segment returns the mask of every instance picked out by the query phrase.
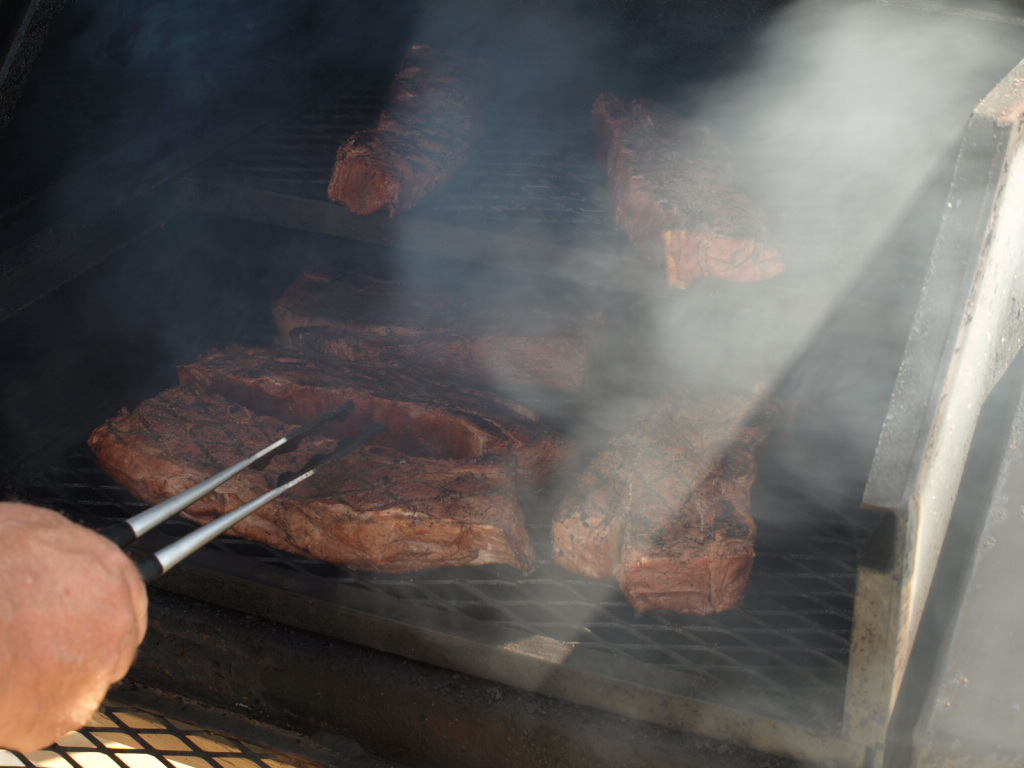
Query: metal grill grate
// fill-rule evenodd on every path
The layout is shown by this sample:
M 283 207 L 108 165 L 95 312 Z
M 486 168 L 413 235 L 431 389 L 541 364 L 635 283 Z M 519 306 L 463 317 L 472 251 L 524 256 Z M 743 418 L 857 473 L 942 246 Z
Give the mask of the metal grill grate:
M 0 749 L 0 768 L 312 768 L 311 764 L 280 755 L 244 741 L 214 734 L 175 719 L 160 716 L 108 700 L 86 726 L 63 737 L 49 748 L 26 754 L 12 752 Z
M 597 690 L 613 677 L 619 691 L 651 701 L 664 694 L 696 698 L 833 733 L 841 721 L 850 643 L 858 553 L 879 517 L 859 508 L 860 487 L 836 488 L 813 497 L 772 478 L 781 476 L 763 463 L 752 509 L 759 523 L 757 556 L 742 610 L 711 616 L 648 615 L 640 618 L 614 585 L 572 576 L 550 563 L 549 523 L 552 500 L 543 494 L 524 499 L 539 563 L 528 576 L 504 567 L 451 568 L 401 575 L 368 574 L 290 555 L 256 543 L 223 537 L 174 572 L 176 583 L 193 579 L 198 596 L 217 579 L 240 581 L 256 595 L 291 591 L 297 601 L 312 595 L 343 617 L 359 614 L 359 624 L 369 635 L 337 637 L 401 654 L 404 649 L 375 645 L 374 627 L 404 625 L 410 647 L 427 645 L 419 637 L 440 625 L 454 646 L 439 663 L 474 675 L 474 655 L 519 651 L 487 645 L 481 638 L 499 636 L 542 638 L 574 651 L 566 666 L 586 655 L 587 662 L 573 669 Z M 624 236 L 613 231 L 603 195 L 604 181 L 590 155 L 588 115 L 579 120 L 518 113 L 508 125 L 492 116 L 491 129 L 470 163 L 440 195 L 405 213 L 401 219 L 450 226 L 446 231 L 412 227 L 413 232 L 435 236 L 447 255 L 451 235 L 469 241 L 468 250 L 488 250 L 490 238 L 526 236 L 531 248 L 513 251 L 517 263 L 545 244 L 572 243 L 574 254 L 621 251 Z M 382 102 L 381 89 L 320 98 L 306 114 L 252 137 L 211 159 L 181 190 L 184 204 L 267 223 L 283 224 L 379 242 L 387 217 L 351 217 L 324 198 L 337 146 L 353 130 L 373 123 Z M 19 477 L 13 495 L 62 510 L 94 527 L 131 515 L 143 506 L 98 470 L 84 446 L 52 466 Z M 172 520 L 145 539 L 153 546 L 192 528 L 190 523 Z M 459 642 L 472 651 L 460 655 Z M 499 241 L 502 251 L 515 242 Z
M 508 115 L 493 113 L 487 116 L 488 129 L 468 164 L 441 190 L 416 207 L 403 213 L 403 218 L 451 225 L 494 234 L 509 233 L 582 247 L 593 244 L 601 251 L 624 247 L 625 238 L 611 226 L 604 196 L 605 179 L 590 153 L 589 116 L 585 109 L 578 120 L 524 112 Z M 204 181 L 231 183 L 232 195 L 260 191 L 318 202 L 326 201 L 326 192 L 338 148 L 353 131 L 373 125 L 385 100 L 379 90 L 346 91 L 336 97 L 322 96 L 298 117 L 270 128 L 215 158 L 198 173 Z
M 877 520 L 857 506 L 852 491 L 844 504 L 825 506 L 764 482 L 757 491 L 753 509 L 759 520 L 758 553 L 742 610 L 707 616 L 657 614 L 638 617 L 614 585 L 571 575 L 552 564 L 543 499 L 525 499 L 539 562 L 528 576 L 502 566 L 450 568 L 407 574 L 371 574 L 291 555 L 251 541 L 224 536 L 207 547 L 206 558 L 236 563 L 233 575 L 252 580 L 252 589 L 258 592 L 268 580 L 299 592 L 329 583 L 338 609 L 352 610 L 351 595 L 457 616 L 472 643 L 474 627 L 511 630 L 585 648 L 625 663 L 626 670 L 679 672 L 713 696 L 725 695 L 731 705 L 829 731 L 840 718 L 850 640 L 857 557 L 861 546 Z M 134 513 L 144 506 L 103 475 L 84 446 L 58 465 L 26 477 L 12 492 L 20 498 L 66 511 L 71 516 L 95 528 Z M 172 520 L 150 535 L 158 540 L 178 536 L 195 526 L 184 520 Z

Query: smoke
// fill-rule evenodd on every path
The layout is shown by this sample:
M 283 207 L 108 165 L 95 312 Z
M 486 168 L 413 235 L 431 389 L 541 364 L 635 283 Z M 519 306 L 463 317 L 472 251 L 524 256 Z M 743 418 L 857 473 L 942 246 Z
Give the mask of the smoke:
M 988 22 L 982 5 L 972 17 L 921 12 L 867 2 L 740 3 L 442 2 L 421 4 L 417 15 L 395 3 L 310 2 L 299 15 L 282 4 L 158 1 L 130 6 L 92 2 L 88 33 L 71 39 L 86 76 L 101 79 L 112 69 L 128 69 L 140 88 L 153 90 L 151 122 L 197 130 L 217 121 L 217 115 L 241 108 L 283 115 L 299 88 L 383 67 L 409 38 L 461 46 L 492 61 L 502 108 L 576 115 L 585 126 L 593 97 L 602 90 L 659 98 L 724 137 L 734 150 L 738 184 L 767 209 L 789 272 L 769 283 L 730 284 L 704 280 L 683 292 L 618 307 L 625 331 L 618 341 L 623 362 L 606 364 L 623 391 L 600 405 L 634 407 L 633 385 L 665 375 L 697 390 L 747 391 L 788 382 L 814 402 L 789 467 L 805 481 L 830 485 L 822 468 L 871 450 L 890 391 L 884 384 L 900 351 L 899 319 L 871 317 L 885 327 L 867 333 L 853 326 L 822 344 L 821 330 L 853 287 L 883 267 L 900 278 L 902 262 L 919 263 L 930 249 L 948 180 L 948 165 L 973 106 L 1020 57 L 1020 29 Z M 133 147 L 145 129 L 134 124 L 104 138 Z M 513 283 L 524 297 L 552 287 L 551 281 L 527 279 Z M 480 292 L 502 290 L 514 282 L 496 284 L 482 271 L 471 276 Z M 438 266 L 410 252 L 408 272 L 423 274 Z M 913 304 L 919 285 L 911 281 L 892 295 Z M 640 346 L 648 347 L 656 368 L 637 365 Z M 834 455 L 817 450 L 826 435 L 840 442 Z M 589 158 L 589 147 L 565 146 L 572 157 Z M 208 244 L 223 254 L 238 246 L 227 241 Z M 211 271 L 203 298 L 219 289 Z M 153 157 L 139 154 L 130 167 L 144 167 Z M 872 346 L 871 334 L 883 336 L 881 347 Z
M 656 315 L 658 355 L 681 381 L 701 389 L 773 387 L 785 381 L 817 399 L 818 414 L 832 414 L 819 428 L 848 442 L 833 449 L 859 455 L 872 451 L 891 390 L 891 380 L 907 329 L 904 324 L 917 301 L 923 266 L 934 242 L 960 138 L 974 106 L 1017 61 L 1021 51 L 1021 27 L 965 23 L 962 15 L 925 13 L 872 3 L 827 4 L 803 1 L 782 9 L 751 47 L 748 65 L 695 89 L 681 85 L 677 103 L 688 107 L 694 120 L 708 124 L 733 147 L 738 185 L 768 210 L 777 241 L 787 261 L 787 273 L 773 282 L 743 286 L 700 284 L 675 301 L 665 302 Z M 831 350 L 820 345 L 822 329 L 842 310 L 848 314 Z M 851 298 L 863 302 L 859 317 L 847 309 Z M 820 472 L 822 460 L 807 465 L 806 472 Z
M 797 428 L 804 446 L 792 469 L 814 485 L 829 487 L 833 472 L 857 472 L 876 442 L 929 253 L 938 229 L 957 147 L 973 107 L 1016 62 L 1021 50 L 1021 26 L 990 23 L 997 9 L 975 4 L 969 14 L 929 12 L 874 2 L 833 3 L 803 0 L 791 3 L 725 3 L 713 9 L 699 2 L 672 9 L 663 4 L 503 2 L 483 5 L 452 1 L 427 4 L 411 37 L 462 48 L 487 59 L 494 72 L 499 119 L 487 127 L 503 141 L 522 124 L 523 113 L 585 126 L 581 132 L 512 139 L 521 148 L 540 140 L 547 160 L 561 150 L 569 163 L 590 164 L 589 108 L 598 92 L 613 90 L 625 98 L 653 96 L 723 138 L 733 151 L 737 186 L 767 210 L 774 238 L 788 265 L 784 276 L 762 283 L 738 284 L 706 279 L 683 291 L 636 301 L 613 297 L 605 308 L 617 321 L 605 330 L 612 340 L 599 364 L 602 381 L 589 417 L 599 425 L 621 424 L 652 382 L 672 381 L 692 392 L 783 392 L 810 401 Z M 523 296 L 544 291 L 545 278 L 494 279 L 483 269 L 469 283 L 473 292 L 519 291 Z M 436 262 L 423 260 L 409 241 L 410 258 L 402 265 L 407 276 L 438 278 Z M 840 470 L 824 466 L 826 455 L 858 458 Z M 845 311 L 838 334 L 822 336 Z M 539 230 L 540 236 L 563 237 L 564 230 Z M 851 294 L 861 309 L 850 313 Z
M 748 192 L 768 208 L 790 268 L 777 285 L 742 291 L 723 286 L 715 298 L 707 285 L 698 292 L 705 316 L 726 324 L 700 326 L 700 315 L 682 301 L 666 307 L 657 319 L 661 353 L 681 378 L 705 385 L 786 382 L 802 407 L 789 443 L 777 440 L 773 466 L 782 466 L 802 495 L 832 494 L 863 480 L 884 418 L 911 313 L 920 296 L 921 278 L 945 208 L 952 163 L 973 107 L 1017 63 L 1024 49 L 1020 26 L 987 24 L 986 6 L 976 5 L 977 24 L 958 14 L 927 13 L 872 3 L 828 4 L 800 1 L 781 11 L 754 48 L 749 68 L 717 81 L 698 95 L 692 114 L 728 138 L 736 153 L 736 167 Z M 706 330 L 707 345 L 690 333 L 682 346 L 675 340 L 685 328 Z M 773 507 L 759 512 L 772 520 Z
M 951 165 L 973 107 L 1021 57 L 1020 26 L 991 24 L 982 5 L 969 17 L 867 2 L 829 3 L 803 1 L 787 5 L 755 34 L 740 35 L 746 54 L 740 57 L 734 42 L 717 51 L 704 45 L 718 69 L 685 56 L 656 56 L 649 38 L 624 56 L 621 37 L 589 18 L 570 19 L 562 37 L 529 18 L 518 29 L 541 29 L 559 55 L 539 56 L 498 72 L 519 104 L 537 96 L 546 108 L 586 110 L 599 91 L 633 89 L 625 97 L 656 95 L 694 120 L 711 126 L 734 149 L 738 185 L 766 208 L 789 269 L 784 276 L 763 284 L 727 284 L 704 280 L 677 295 L 654 297 L 631 316 L 635 322 L 620 339 L 623 352 L 650 345 L 656 367 L 637 370 L 634 357 L 610 372 L 620 382 L 663 375 L 698 391 L 746 391 L 784 386 L 812 406 L 797 416 L 796 447 L 781 456 L 797 490 L 789 501 L 814 488 L 849 489 L 875 446 L 928 256 L 943 212 Z M 627 389 L 595 407 L 635 407 L 634 392 Z M 518 50 L 511 33 L 494 54 Z M 866 300 L 858 311 L 849 311 L 851 292 Z
M 778 384 L 842 298 L 903 224 L 916 202 L 948 167 L 972 107 L 1015 61 L 1019 29 L 981 23 L 965 25 L 963 17 L 895 8 L 877 3 L 822 3 L 803 0 L 778 9 L 775 3 L 726 4 L 714 10 L 699 2 L 671 10 L 661 3 L 433 3 L 426 6 L 412 37 L 466 49 L 487 59 L 493 69 L 501 119 L 488 127 L 492 135 L 513 132 L 521 113 L 573 116 L 586 125 L 592 100 L 600 91 L 615 90 L 625 97 L 654 96 L 696 121 L 709 125 L 733 147 L 738 185 L 768 211 L 775 239 L 789 264 L 785 277 L 757 286 L 700 283 L 659 307 L 650 337 L 664 366 L 696 388 L 748 389 Z M 566 157 L 587 159 L 587 150 L 565 146 Z M 586 142 L 586 135 L 573 134 L 572 141 Z M 544 136 L 545 150 L 556 139 Z
M 801 2 L 788 7 L 767 30 L 755 50 L 749 69 L 705 92 L 698 112 L 732 140 L 755 193 L 764 201 L 779 201 L 838 221 L 848 251 L 869 253 L 892 229 L 917 192 L 959 137 L 973 106 L 1014 62 L 1020 50 L 1019 31 L 964 24 L 961 17 L 899 10 L 871 3 L 829 4 Z

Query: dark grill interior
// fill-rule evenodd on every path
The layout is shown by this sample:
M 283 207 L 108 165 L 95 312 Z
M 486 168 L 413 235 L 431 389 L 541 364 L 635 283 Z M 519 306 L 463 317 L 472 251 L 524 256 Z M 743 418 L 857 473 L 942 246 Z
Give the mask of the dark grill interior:
M 373 242 L 498 264 L 516 261 L 516 268 L 594 285 L 606 284 L 610 276 L 621 287 L 645 285 L 639 276 L 617 266 L 626 240 L 608 221 L 602 178 L 588 148 L 589 114 L 585 107 L 573 115 L 518 110 L 513 113 L 492 110 L 486 119 L 490 128 L 470 162 L 441 193 L 403 215 L 403 235 L 392 222 L 360 219 L 325 201 L 325 191 L 339 142 L 353 131 L 372 124 L 385 100 L 386 86 L 373 90 L 324 91 L 298 110 L 295 118 L 257 130 L 248 141 L 212 158 L 177 183 L 177 200 L 182 206 Z
M 406 214 L 418 218 L 477 228 L 496 234 L 530 224 L 556 232 L 560 224 L 577 228 L 564 239 L 576 243 L 583 234 L 596 241 L 621 238 L 609 224 L 603 192 L 604 180 L 589 151 L 590 116 L 586 107 L 571 115 L 521 110 L 508 114 L 494 109 L 485 117 L 488 129 L 470 163 L 442 191 Z M 239 187 L 273 192 L 323 202 L 338 145 L 355 130 L 372 126 L 386 100 L 387 83 L 375 89 L 321 92 L 291 120 L 259 132 L 253 139 L 222 154 L 201 169 L 200 179 L 229 181 Z
M 449 669 L 472 673 L 481 638 L 547 638 L 585 662 L 565 661 L 574 687 L 612 697 L 624 690 L 652 701 L 665 694 L 702 699 L 835 734 L 841 722 L 859 552 L 880 517 L 857 506 L 869 454 L 846 456 L 847 468 L 829 471 L 820 489 L 801 489 L 785 475 L 793 433 L 781 431 L 764 449 L 753 511 L 758 520 L 758 554 L 742 610 L 709 617 L 657 615 L 638 618 L 615 586 L 572 576 L 551 564 L 548 522 L 558 492 L 546 491 L 524 500 L 538 557 L 537 569 L 527 576 L 499 567 L 449 569 L 402 575 L 373 575 L 300 558 L 253 542 L 223 537 L 179 569 L 170 589 L 199 597 L 215 583 L 245 583 L 255 602 L 287 573 L 284 590 L 299 596 L 331 594 L 326 610 L 361 615 L 360 636 L 341 634 L 344 640 L 380 643 L 397 614 L 414 639 L 422 631 L 427 642 L 440 614 L 456 618 L 446 635 Z M 145 347 L 145 336 L 110 359 L 115 368 L 126 353 L 135 384 L 118 383 L 91 405 L 92 421 L 80 416 L 81 436 L 116 409 L 173 384 L 173 367 L 209 347 L 231 342 L 271 344 L 266 314 L 269 299 L 306 265 L 347 258 L 378 272 L 394 262 L 387 247 L 406 245 L 389 228 L 390 222 L 349 216 L 323 199 L 337 143 L 352 130 L 371 123 L 385 98 L 386 80 L 376 85 L 323 91 L 286 121 L 269 121 L 223 151 L 209 155 L 171 183 L 172 200 L 184 209 L 150 247 L 170 282 L 147 299 L 127 299 L 123 311 L 129 328 L 141 324 L 159 339 L 165 326 L 190 328 L 169 351 L 172 363 Z M 650 288 L 638 271 L 617 266 L 625 241 L 609 221 L 601 176 L 590 154 L 588 109 L 489 114 L 490 130 L 471 163 L 442 194 L 403 216 L 440 244 L 467 241 L 475 245 L 453 254 L 488 270 L 509 262 L 508 248 L 520 248 L 515 267 L 543 279 L 571 278 L 607 298 L 604 286 L 642 293 Z M 135 513 L 143 507 L 96 468 L 87 449 L 51 452 L 7 478 L 7 494 L 61 509 L 94 528 Z M 247 301 L 233 285 L 224 296 L 212 282 L 191 285 L 187 276 L 209 257 L 205 250 L 236 248 L 211 258 L 253 270 L 263 295 Z M 144 257 L 130 256 L 86 282 L 88 295 L 128 291 L 151 271 Z M 881 280 L 886 286 L 914 286 L 923 259 L 902 261 L 898 280 Z M 154 547 L 192 525 L 174 520 L 144 539 L 143 547 Z M 851 298 L 858 321 L 866 314 L 855 302 L 866 299 L 874 310 L 887 299 L 876 284 Z M 548 404 L 552 416 L 572 418 L 572 403 Z M 806 388 L 800 369 L 781 388 Z M 211 302 L 218 307 L 209 318 L 192 314 Z M 819 343 L 816 366 L 830 344 L 827 334 Z M 448 256 L 440 245 L 426 244 L 430 256 Z M 857 323 L 839 320 L 838 339 Z M 888 385 L 883 377 L 872 382 L 884 394 Z M 270 238 L 251 235 L 253 225 Z

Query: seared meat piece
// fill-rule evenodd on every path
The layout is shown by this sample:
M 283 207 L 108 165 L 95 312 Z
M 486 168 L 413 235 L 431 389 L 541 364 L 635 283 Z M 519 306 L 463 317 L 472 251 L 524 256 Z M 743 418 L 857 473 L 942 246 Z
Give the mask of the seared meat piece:
M 766 436 L 768 408 L 754 421 L 746 421 L 751 400 L 720 397 L 712 401 L 664 400 L 639 417 L 629 432 L 610 440 L 580 477 L 556 512 L 553 528 L 553 561 L 570 571 L 596 579 L 614 578 L 639 614 L 654 610 L 706 614 L 738 607 L 752 567 L 756 526 L 749 512 L 751 488 L 756 476 L 755 449 Z
M 488 84 L 487 66 L 482 60 L 424 45 L 412 45 L 408 51 L 393 84 L 388 106 L 383 110 L 375 127 L 357 131 L 339 148 L 328 190 L 328 199 L 342 204 L 355 214 L 369 214 L 386 208 L 393 215 L 416 204 L 451 178 L 468 160 L 473 147 L 483 131 L 482 103 Z
M 502 299 L 498 296 L 458 296 L 422 285 L 403 284 L 356 274 L 306 273 L 300 276 L 273 305 L 279 343 L 310 349 L 345 361 L 390 363 L 403 362 L 433 378 L 456 379 L 481 386 L 522 387 L 574 391 L 583 389 L 590 361 L 592 328 L 600 319 L 594 315 L 550 308 L 539 301 Z
M 234 347 L 208 352 L 197 361 L 178 368 L 181 383 L 291 423 L 306 423 L 350 400 L 357 406 L 344 426 L 357 428 L 369 422 L 385 422 L 389 429 L 376 440 L 409 455 L 464 460 L 493 455 L 512 457 L 518 462 L 518 478 L 525 484 L 537 483 L 562 468 L 576 450 L 568 440 L 540 422 L 527 408 L 471 388 L 433 382 L 399 368 L 343 363 L 295 350 Z
M 609 196 L 614 209 L 615 225 L 627 233 L 638 253 L 664 265 L 669 287 L 685 288 L 700 277 L 708 276 L 735 281 L 757 281 L 773 278 L 786 269 L 778 250 L 768 245 L 770 237 L 765 213 L 755 203 L 734 188 L 728 149 L 705 128 L 691 123 L 663 107 L 647 100 L 635 100 L 627 104 L 612 94 L 599 95 L 592 108 L 595 149 L 598 162 L 607 175 Z
M 446 377 L 484 385 L 497 383 L 503 387 L 535 387 L 576 392 L 583 388 L 587 366 L 587 353 L 576 336 L 566 335 L 529 338 L 521 336 L 488 335 L 460 336 L 448 334 L 427 335 L 417 339 L 386 339 L 350 331 L 331 331 L 321 327 L 296 329 L 291 336 L 291 345 L 346 361 L 391 364 L 400 361 L 432 378 Z
M 100 465 L 112 478 L 143 500 L 153 503 L 178 494 L 218 471 L 244 458 L 288 433 L 292 428 L 276 419 L 255 414 L 241 406 L 221 399 L 197 396 L 194 392 L 175 388 L 148 399 L 132 413 L 125 409 L 92 432 L 88 442 Z M 190 511 L 208 515 L 212 509 L 237 507 L 272 487 L 278 473 L 296 471 L 311 455 L 333 449 L 336 440 L 318 435 L 304 437 L 297 450 L 282 454 L 273 460 L 273 471 L 265 474 L 248 471 L 234 477 L 191 507 Z M 181 457 L 190 457 L 187 464 L 182 464 Z
M 231 533 L 305 556 L 369 571 L 400 572 L 444 566 L 502 563 L 526 570 L 532 566 L 534 554 L 516 496 L 514 461 L 506 458 L 437 459 L 404 455 L 383 445 L 368 445 L 328 466 L 231 529 Z M 94 431 L 88 440 L 101 468 L 145 502 L 156 504 L 252 453 L 294 429 L 292 425 L 210 395 L 179 386 L 145 401 L 132 412 L 125 410 Z M 334 447 L 334 439 L 309 435 L 293 453 L 278 455 L 264 471 L 246 470 L 192 506 L 183 514 L 200 523 L 238 507 L 272 488 L 280 473 L 299 469 L 311 456 Z

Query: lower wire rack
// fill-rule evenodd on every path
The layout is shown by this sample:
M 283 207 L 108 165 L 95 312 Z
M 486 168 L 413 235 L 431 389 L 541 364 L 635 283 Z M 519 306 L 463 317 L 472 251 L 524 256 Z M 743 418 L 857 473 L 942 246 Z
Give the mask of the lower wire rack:
M 251 582 L 254 593 L 271 584 L 295 591 L 295 595 L 328 593 L 338 610 L 360 610 L 380 604 L 380 619 L 400 605 L 403 620 L 414 624 L 417 614 L 447 617 L 476 649 L 480 646 L 474 634 L 507 631 L 522 637 L 541 637 L 608 658 L 627 671 L 618 684 L 630 686 L 630 670 L 635 670 L 640 696 L 662 672 L 692 681 L 689 691 L 705 691 L 719 703 L 829 733 L 841 721 L 852 627 L 858 553 L 878 519 L 856 505 L 854 488 L 845 493 L 845 504 L 823 505 L 797 491 L 764 482 L 755 487 L 754 512 L 758 522 L 757 554 L 742 609 L 709 616 L 656 613 L 638 616 L 614 583 L 595 581 L 570 574 L 551 562 L 549 535 L 550 501 L 523 499 L 537 553 L 537 566 L 529 575 L 501 565 L 447 568 L 404 574 L 373 574 L 301 557 L 248 540 L 223 535 L 203 550 L 203 563 L 230 563 L 231 579 Z M 145 506 L 101 472 L 84 446 L 54 466 L 22 479 L 8 491 L 25 500 L 61 510 L 94 529 L 139 512 Z M 196 527 L 184 519 L 173 519 L 150 534 L 162 542 L 180 536 Z
M 162 716 L 109 699 L 85 726 L 64 736 L 50 747 L 26 754 L 0 749 L 0 768 L 32 767 L 39 768 L 315 768 L 310 763 L 277 753 L 246 741 L 214 733 L 176 719 Z

